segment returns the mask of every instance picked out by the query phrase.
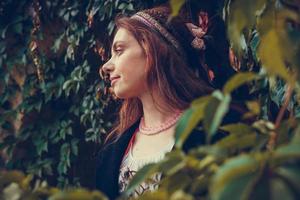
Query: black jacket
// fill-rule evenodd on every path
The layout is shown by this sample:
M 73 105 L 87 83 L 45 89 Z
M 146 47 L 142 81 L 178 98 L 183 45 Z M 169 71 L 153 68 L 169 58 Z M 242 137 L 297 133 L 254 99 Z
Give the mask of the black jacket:
M 96 189 L 100 190 L 105 194 L 111 199 L 115 199 L 120 195 L 119 191 L 118 182 L 120 166 L 122 161 L 123 156 L 131 138 L 134 132 L 139 124 L 139 120 L 121 135 L 119 139 L 112 143 L 109 143 L 103 147 L 97 159 L 96 170 Z M 201 145 L 205 143 L 206 134 L 202 131 L 197 130 L 195 129 L 189 136 L 185 142 L 182 149 L 186 152 L 193 147 Z M 233 123 L 240 119 L 241 113 L 234 111 L 229 114 L 228 113 L 223 121 L 225 124 L 229 123 Z M 213 142 L 225 136 L 224 132 L 223 133 L 216 134 L 212 141 Z

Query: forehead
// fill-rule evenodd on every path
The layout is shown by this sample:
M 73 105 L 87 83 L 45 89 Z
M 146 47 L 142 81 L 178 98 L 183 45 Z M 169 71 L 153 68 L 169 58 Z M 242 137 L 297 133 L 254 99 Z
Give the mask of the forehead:
M 116 42 L 120 41 L 125 42 L 131 42 L 135 41 L 135 39 L 131 33 L 127 30 L 123 28 L 119 28 L 116 33 L 114 37 L 113 44 Z

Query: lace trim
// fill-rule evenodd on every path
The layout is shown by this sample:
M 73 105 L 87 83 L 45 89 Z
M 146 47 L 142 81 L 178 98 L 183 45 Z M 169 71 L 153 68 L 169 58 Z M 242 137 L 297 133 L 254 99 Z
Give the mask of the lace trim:
M 123 192 L 126 188 L 134 175 L 135 175 L 137 171 L 147 164 L 152 163 L 156 163 L 162 160 L 164 157 L 166 153 L 171 151 L 174 145 L 175 141 L 173 141 L 167 145 L 165 149 L 153 155 L 145 157 L 135 157 L 133 154 L 133 144 L 129 149 L 129 150 L 125 156 L 124 156 L 120 169 L 119 182 L 119 186 L 120 192 Z M 145 193 L 143 192 L 156 190 L 158 188 L 161 177 L 161 173 L 157 173 L 150 178 L 150 179 L 145 182 L 141 183 L 133 192 L 130 196 L 131 197 L 137 197 Z

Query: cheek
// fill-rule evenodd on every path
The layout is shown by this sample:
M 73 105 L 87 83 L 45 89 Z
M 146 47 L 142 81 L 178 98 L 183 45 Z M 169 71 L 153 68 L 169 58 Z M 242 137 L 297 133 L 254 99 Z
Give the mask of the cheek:
M 117 97 L 121 98 L 125 98 L 138 97 L 138 96 L 146 91 L 147 91 L 146 74 L 145 72 L 142 72 L 134 70 L 129 70 L 125 72 L 124 73 L 122 77 L 119 82 L 115 85 L 114 90 L 115 93 Z

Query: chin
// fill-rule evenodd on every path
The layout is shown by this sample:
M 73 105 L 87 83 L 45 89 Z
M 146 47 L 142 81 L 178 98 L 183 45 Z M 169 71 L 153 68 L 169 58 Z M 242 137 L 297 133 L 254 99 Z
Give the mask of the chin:
M 129 93 L 123 90 L 114 90 L 114 93 L 117 98 L 121 99 L 125 99 L 130 98 L 130 95 L 128 95 Z
M 117 90 L 115 90 L 114 93 L 117 98 L 122 99 L 127 99 L 137 97 L 137 95 L 133 94 L 129 91 L 121 90 L 123 91 Z

